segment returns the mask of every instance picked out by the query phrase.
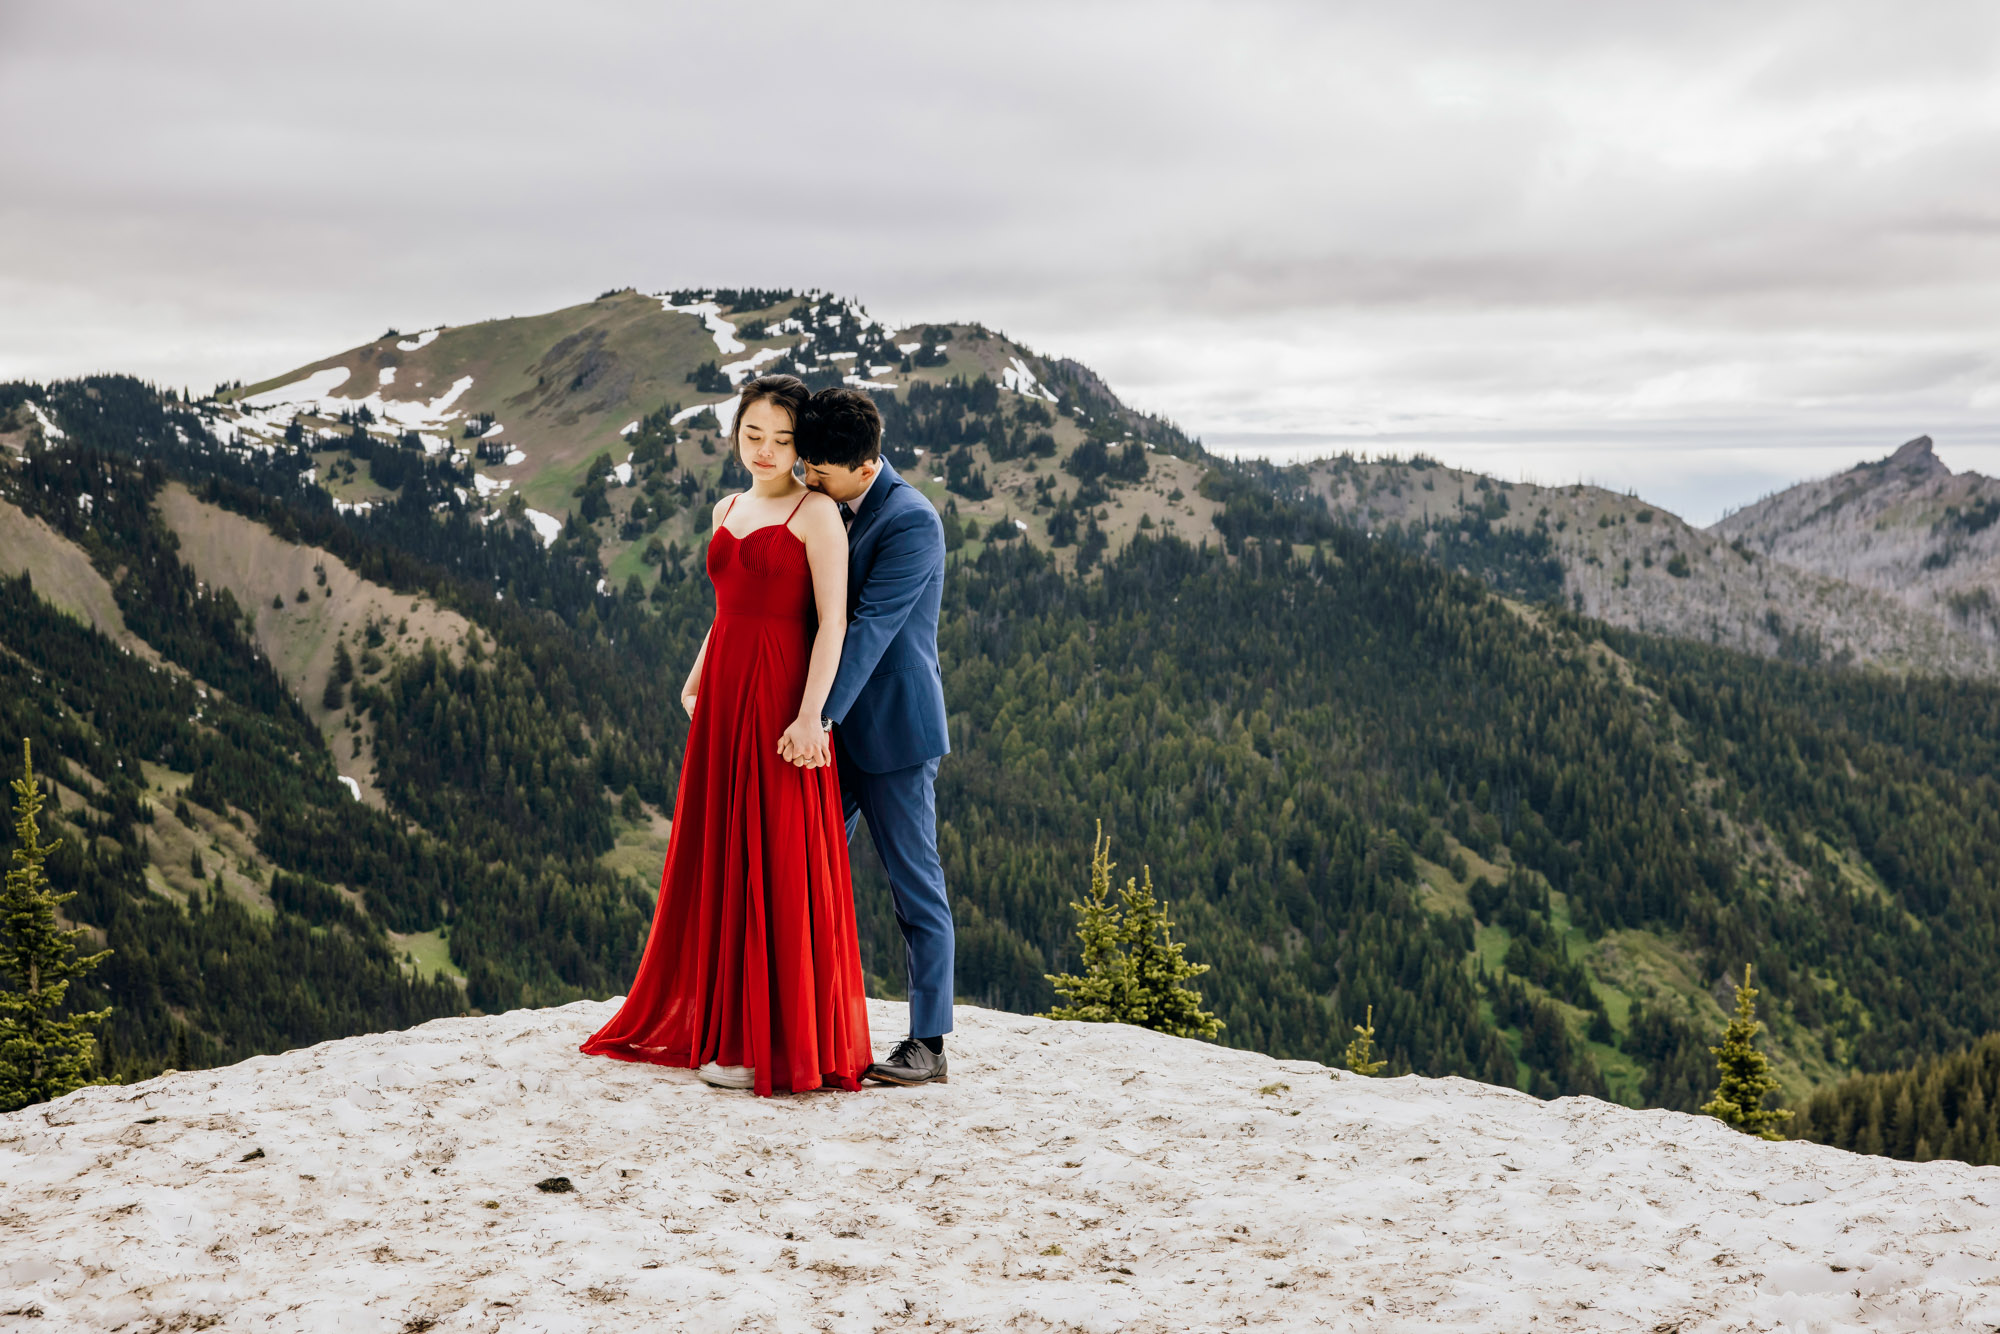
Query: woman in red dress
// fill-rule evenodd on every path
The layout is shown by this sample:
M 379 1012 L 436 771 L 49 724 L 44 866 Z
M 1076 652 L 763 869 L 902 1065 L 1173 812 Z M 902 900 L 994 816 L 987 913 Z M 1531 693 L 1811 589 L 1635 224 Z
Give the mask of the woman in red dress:
M 706 559 L 718 610 L 682 692 L 691 721 L 655 917 L 640 967 L 620 1011 L 580 1049 L 615 1058 L 694 1068 L 710 1083 L 768 1095 L 834 1086 L 853 1090 L 872 1061 L 840 790 L 821 713 L 838 665 L 845 630 L 848 541 L 835 502 L 794 480 L 793 430 L 808 393 L 796 377 L 778 375 L 753 378 L 739 397 L 731 437 L 753 485 L 717 503 Z

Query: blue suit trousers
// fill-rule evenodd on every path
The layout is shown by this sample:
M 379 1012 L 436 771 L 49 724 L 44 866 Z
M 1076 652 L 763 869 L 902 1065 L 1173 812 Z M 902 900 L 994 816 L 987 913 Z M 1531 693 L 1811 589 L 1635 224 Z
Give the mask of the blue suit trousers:
M 873 841 L 887 871 L 896 917 L 905 941 L 909 983 L 910 1036 L 938 1038 L 952 1031 L 955 932 L 937 845 L 934 788 L 940 761 L 935 757 L 917 764 L 881 773 L 868 773 L 851 764 L 838 765 L 850 844 L 862 817 L 867 819 Z

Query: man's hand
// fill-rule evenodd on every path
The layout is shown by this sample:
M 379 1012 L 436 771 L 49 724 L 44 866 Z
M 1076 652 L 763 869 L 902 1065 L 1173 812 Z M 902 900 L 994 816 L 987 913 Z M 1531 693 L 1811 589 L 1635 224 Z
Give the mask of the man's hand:
M 778 752 L 781 757 L 799 767 L 810 768 L 823 767 L 831 762 L 831 754 L 827 736 L 817 717 L 802 717 L 794 720 L 778 740 Z

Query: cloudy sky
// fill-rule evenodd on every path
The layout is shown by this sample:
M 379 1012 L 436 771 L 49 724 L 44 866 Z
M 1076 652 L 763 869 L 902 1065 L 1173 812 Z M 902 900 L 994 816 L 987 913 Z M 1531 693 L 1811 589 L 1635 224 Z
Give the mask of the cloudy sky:
M 2000 471 L 2000 6 L 1984 3 L 1414 3 L 874 4 L 148 3 L 0 0 L 0 379 L 116 369 L 195 387 L 276 373 L 381 332 L 551 308 L 623 284 L 819 286 L 854 295 L 891 320 L 980 319 L 1048 353 L 1079 356 L 1136 405 L 1168 414 L 1213 445 L 1283 451 L 1424 452 L 1507 476 L 1627 486 L 1698 519 L 1930 432 L 1953 467 Z

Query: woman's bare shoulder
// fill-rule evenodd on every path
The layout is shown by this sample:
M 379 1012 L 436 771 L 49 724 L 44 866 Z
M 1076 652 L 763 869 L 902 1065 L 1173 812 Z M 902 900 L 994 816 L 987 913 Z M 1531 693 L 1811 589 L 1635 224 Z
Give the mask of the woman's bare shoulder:
M 844 554 L 846 547 L 846 531 L 840 517 L 837 503 L 823 493 L 814 491 L 804 498 L 792 523 L 793 528 L 808 545 L 822 545 L 829 550 L 837 547 Z
M 838 516 L 838 505 L 833 499 L 824 493 L 816 490 L 810 490 L 800 503 L 799 509 L 800 515 L 821 515 L 832 516 L 837 522 Z

